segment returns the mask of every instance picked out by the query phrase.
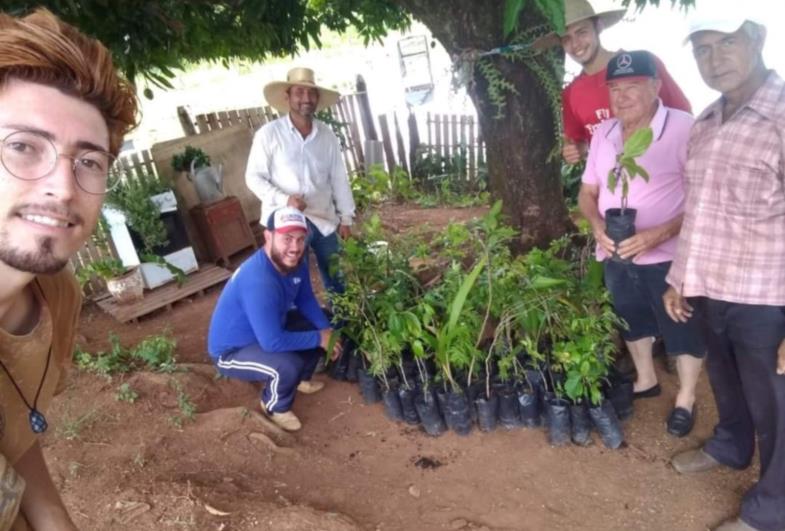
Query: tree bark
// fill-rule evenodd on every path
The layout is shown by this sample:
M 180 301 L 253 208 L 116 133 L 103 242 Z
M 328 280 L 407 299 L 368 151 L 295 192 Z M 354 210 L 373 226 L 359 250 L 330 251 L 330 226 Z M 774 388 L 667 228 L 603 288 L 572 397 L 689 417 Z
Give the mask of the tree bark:
M 560 156 L 547 160 L 554 148 L 556 135 L 555 126 L 547 94 L 533 72 L 523 63 L 513 62 L 499 55 L 493 55 L 492 61 L 503 77 L 514 85 L 519 94 L 509 94 L 501 118 L 496 118 L 497 110 L 488 98 L 488 82 L 476 67 L 468 92 L 475 105 L 486 146 L 490 190 L 493 196 L 503 200 L 503 210 L 511 223 L 520 229 L 519 250 L 545 246 L 568 231 L 572 227 L 563 197 L 560 175 Z M 504 0 L 478 2 L 474 0 L 394 0 L 427 26 L 455 61 L 456 57 L 467 51 L 483 52 L 504 45 L 503 26 Z M 524 28 L 544 21 L 533 8 L 528 8 L 520 19 Z

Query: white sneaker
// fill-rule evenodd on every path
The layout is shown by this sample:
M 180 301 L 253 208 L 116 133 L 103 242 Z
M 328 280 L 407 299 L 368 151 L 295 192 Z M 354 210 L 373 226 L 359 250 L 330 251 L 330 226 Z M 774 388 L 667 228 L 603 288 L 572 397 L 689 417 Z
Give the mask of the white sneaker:
M 301 429 L 302 425 L 299 419 L 293 412 L 289 411 L 278 413 L 269 413 L 262 402 L 261 405 L 262 412 L 274 423 L 286 431 L 297 431 Z
M 324 388 L 324 382 L 308 380 L 309 381 L 301 381 L 297 387 L 297 391 L 306 394 L 312 394 L 317 392 Z

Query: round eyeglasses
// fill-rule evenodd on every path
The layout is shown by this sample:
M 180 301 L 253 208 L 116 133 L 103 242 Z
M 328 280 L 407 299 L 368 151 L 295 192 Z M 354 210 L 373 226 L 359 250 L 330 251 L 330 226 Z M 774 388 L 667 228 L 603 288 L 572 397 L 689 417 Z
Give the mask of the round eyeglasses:
M 119 180 L 118 175 L 110 175 L 110 170 L 115 161 L 115 157 L 109 153 L 98 150 L 83 151 L 74 156 L 70 156 L 59 153 L 50 139 L 36 132 L 26 131 L 16 131 L 3 138 L 0 147 L 0 161 L 5 169 L 14 177 L 24 180 L 39 180 L 50 174 L 55 169 L 59 156 L 72 160 L 72 170 L 78 186 L 84 191 L 91 194 L 104 194 L 113 188 Z

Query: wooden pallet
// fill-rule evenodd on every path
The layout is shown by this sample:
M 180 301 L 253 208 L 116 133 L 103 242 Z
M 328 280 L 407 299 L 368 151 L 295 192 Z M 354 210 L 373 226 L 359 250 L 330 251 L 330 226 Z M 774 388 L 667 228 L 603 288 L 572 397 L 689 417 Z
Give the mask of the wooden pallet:
M 117 304 L 111 296 L 95 301 L 101 308 L 122 323 L 130 321 L 135 321 L 142 316 L 164 307 L 171 309 L 172 303 L 194 294 L 203 294 L 204 290 L 228 279 L 233 274 L 229 270 L 213 265 L 206 265 L 197 272 L 187 276 L 185 283 L 180 287 L 174 282 L 145 293 L 140 301 L 127 304 Z

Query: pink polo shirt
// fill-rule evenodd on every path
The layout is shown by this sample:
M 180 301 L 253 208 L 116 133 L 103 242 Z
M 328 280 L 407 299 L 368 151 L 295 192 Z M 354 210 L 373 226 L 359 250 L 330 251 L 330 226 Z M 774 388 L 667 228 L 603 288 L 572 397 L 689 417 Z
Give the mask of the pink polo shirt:
M 636 230 L 640 231 L 660 225 L 680 215 L 684 209 L 684 171 L 689 133 L 694 120 L 689 113 L 666 107 L 661 102 L 650 124 L 654 139 L 648 150 L 638 160 L 638 164 L 645 168 L 651 177 L 648 183 L 639 176 L 630 181 L 627 207 L 637 209 Z M 611 193 L 607 186 L 607 174 L 615 166 L 616 156 L 623 148 L 622 126 L 617 119 L 611 118 L 602 122 L 594 134 L 591 142 L 585 171 L 581 181 L 585 184 L 599 186 L 598 210 L 603 217 L 607 209 L 621 207 L 621 183 L 617 185 L 615 193 Z M 634 264 L 650 264 L 673 261 L 678 237 L 674 237 L 654 248 L 634 258 Z M 598 261 L 606 260 L 607 254 L 597 245 L 596 256 Z

